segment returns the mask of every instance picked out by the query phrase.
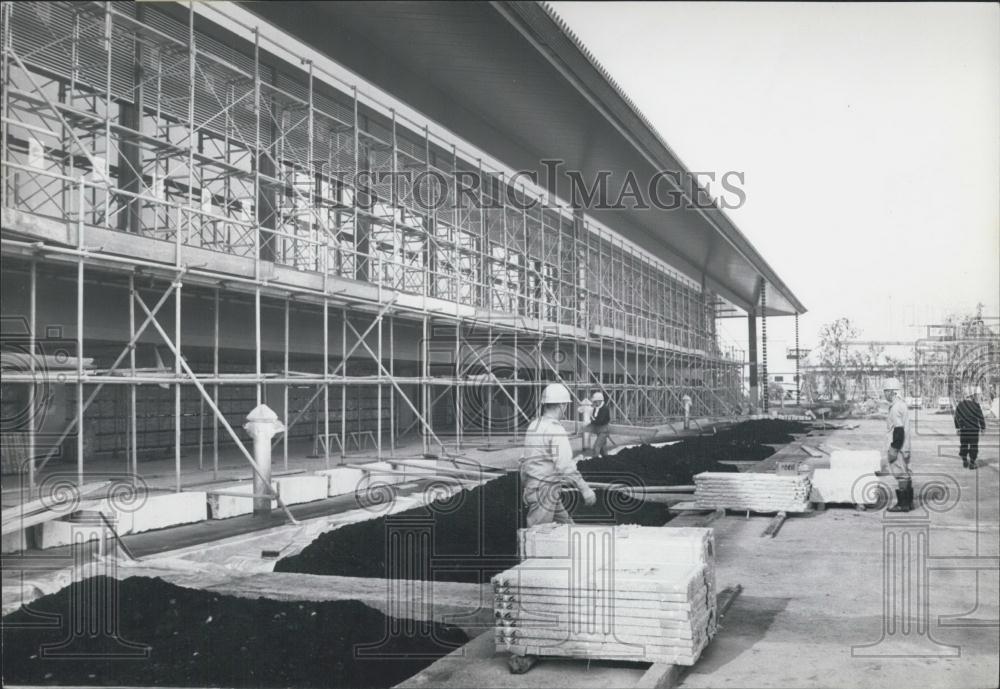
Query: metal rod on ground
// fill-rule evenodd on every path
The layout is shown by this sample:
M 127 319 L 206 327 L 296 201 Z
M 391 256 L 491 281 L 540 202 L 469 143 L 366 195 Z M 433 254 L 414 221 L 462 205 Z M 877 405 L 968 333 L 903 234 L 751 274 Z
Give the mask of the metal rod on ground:
M 761 537 L 768 536 L 775 537 L 783 524 L 787 517 L 786 512 L 782 511 L 776 514 L 771 520 L 765 530 L 761 533 Z

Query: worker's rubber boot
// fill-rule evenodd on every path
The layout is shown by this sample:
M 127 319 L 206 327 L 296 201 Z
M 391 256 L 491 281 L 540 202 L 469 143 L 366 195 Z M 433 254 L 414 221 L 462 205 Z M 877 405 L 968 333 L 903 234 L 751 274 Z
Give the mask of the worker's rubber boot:
M 912 510 L 913 493 L 912 482 L 908 481 L 900 481 L 903 487 L 896 489 L 897 504 L 888 509 L 889 512 L 908 512 Z
M 962 459 L 963 467 L 968 469 L 970 467 L 968 459 L 966 457 L 962 457 Z
M 978 468 L 978 466 L 976 460 L 970 460 L 968 466 L 969 470 L 974 470 Z

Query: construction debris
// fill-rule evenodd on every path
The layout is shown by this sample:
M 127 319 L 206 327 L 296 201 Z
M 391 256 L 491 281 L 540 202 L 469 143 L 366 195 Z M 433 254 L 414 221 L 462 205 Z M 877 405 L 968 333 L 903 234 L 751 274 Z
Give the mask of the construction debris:
M 725 473 L 705 472 L 695 476 L 695 504 L 702 509 L 719 508 L 760 512 L 809 512 L 810 480 L 805 476 L 786 476 L 762 473 Z
M 714 540 L 710 529 L 681 529 L 629 526 L 618 527 L 562 526 L 547 525 L 519 531 L 519 542 L 524 562 L 493 577 L 496 648 L 518 655 L 563 656 L 597 659 L 646 661 L 693 665 L 717 627 Z

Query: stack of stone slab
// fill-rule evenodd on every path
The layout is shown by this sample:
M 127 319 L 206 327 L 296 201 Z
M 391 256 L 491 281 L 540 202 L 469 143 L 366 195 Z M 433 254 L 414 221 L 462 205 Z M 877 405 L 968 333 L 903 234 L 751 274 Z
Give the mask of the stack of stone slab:
M 877 451 L 857 451 L 837 450 L 830 454 L 830 467 L 814 469 L 811 479 L 811 502 L 823 503 L 873 504 L 878 502 L 881 491 L 890 490 L 894 485 L 881 479 L 875 474 L 882 469 L 882 454 Z
M 496 648 L 518 654 L 655 662 L 693 665 L 716 630 L 716 591 L 712 529 L 625 526 L 544 525 L 518 531 L 522 563 L 493 577 Z
M 719 508 L 760 512 L 804 512 L 810 510 L 810 481 L 806 475 L 788 476 L 766 473 L 704 472 L 694 476 L 695 488 L 695 503 L 698 508 L 713 509 Z

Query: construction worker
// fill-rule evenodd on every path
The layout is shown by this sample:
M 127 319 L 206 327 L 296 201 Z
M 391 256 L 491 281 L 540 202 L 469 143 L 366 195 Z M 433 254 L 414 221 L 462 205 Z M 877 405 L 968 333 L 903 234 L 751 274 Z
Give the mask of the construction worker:
M 890 471 L 896 479 L 898 487 L 896 490 L 897 504 L 888 510 L 894 512 L 907 512 L 913 509 L 913 499 L 912 476 L 910 469 L 910 439 L 908 409 L 901 392 L 901 387 L 898 379 L 890 378 L 883 385 L 884 395 L 890 406 L 887 416 L 888 449 L 887 454 Z
M 593 434 L 595 438 L 592 453 L 592 457 L 604 456 L 606 454 L 605 449 L 609 439 L 610 410 L 604 399 L 603 393 L 599 392 L 594 392 L 591 397 L 591 402 L 592 408 L 589 432 Z
M 685 393 L 682 399 L 682 403 L 684 411 L 684 429 L 686 430 L 690 428 L 690 412 L 692 404 L 692 399 L 689 394 Z
M 520 467 L 524 503 L 527 509 L 526 523 L 528 527 L 553 522 L 567 524 L 574 523 L 561 501 L 562 486 L 566 483 L 575 485 L 582 495 L 587 506 L 595 504 L 596 495 L 577 470 L 566 431 L 559 422 L 571 400 L 569 390 L 558 382 L 546 386 L 541 395 L 541 414 L 530 423 L 525 435 L 525 444 Z
M 984 414 L 978 400 L 979 388 L 971 387 L 966 389 L 966 397 L 956 407 L 954 415 L 954 425 L 959 434 L 960 444 L 959 454 L 965 468 L 976 469 L 977 464 L 979 437 L 980 431 L 986 429 Z

